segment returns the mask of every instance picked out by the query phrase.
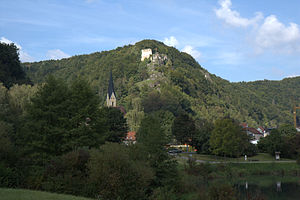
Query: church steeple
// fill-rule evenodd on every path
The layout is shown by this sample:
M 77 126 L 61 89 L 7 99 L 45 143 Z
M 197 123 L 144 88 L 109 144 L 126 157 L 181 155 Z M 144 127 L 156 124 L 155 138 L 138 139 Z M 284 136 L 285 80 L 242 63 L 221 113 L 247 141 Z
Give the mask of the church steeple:
M 108 86 L 107 101 L 107 106 L 110 107 L 115 107 L 117 106 L 116 101 L 116 93 L 115 95 L 113 80 L 112 75 L 112 71 L 110 71 L 110 77 Z

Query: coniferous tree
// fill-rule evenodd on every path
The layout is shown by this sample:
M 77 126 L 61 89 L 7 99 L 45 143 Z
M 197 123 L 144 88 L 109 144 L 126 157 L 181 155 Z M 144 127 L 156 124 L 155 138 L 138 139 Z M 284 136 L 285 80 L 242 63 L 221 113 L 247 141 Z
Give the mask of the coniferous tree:
M 123 141 L 125 138 L 126 134 L 128 131 L 128 127 L 125 117 L 124 119 L 124 115 L 119 109 L 110 107 L 105 107 L 100 110 L 102 118 L 105 120 L 105 124 L 108 130 L 107 131 L 105 135 L 105 140 L 109 142 L 115 142 L 119 143 Z
M 150 163 L 150 166 L 154 169 L 156 178 L 154 180 L 152 184 L 153 187 L 163 187 L 161 186 L 170 187 L 174 187 L 176 183 L 177 179 L 177 168 L 176 170 L 177 165 L 176 161 L 172 160 L 166 152 L 165 147 L 167 140 L 164 133 L 159 120 L 151 115 L 145 117 L 142 121 L 141 126 L 137 134 L 137 144 L 140 152 L 143 152 L 145 160 Z
M 55 79 L 54 77 L 49 77 L 44 86 L 40 88 L 36 94 L 32 99 L 32 104 L 28 107 L 25 119 L 25 123 L 19 134 L 18 141 L 19 145 L 23 146 L 27 154 L 33 155 L 37 155 L 39 158 L 46 159 L 52 156 L 62 155 L 64 153 L 83 147 L 96 147 L 104 142 L 104 132 L 106 132 L 106 128 L 104 122 L 99 113 L 97 101 L 95 96 L 85 81 L 75 81 L 70 89 L 62 80 Z

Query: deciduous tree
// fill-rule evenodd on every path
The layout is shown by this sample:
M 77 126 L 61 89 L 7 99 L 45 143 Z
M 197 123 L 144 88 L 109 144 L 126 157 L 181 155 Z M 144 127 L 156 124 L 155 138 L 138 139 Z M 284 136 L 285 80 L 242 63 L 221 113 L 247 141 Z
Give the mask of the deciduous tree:
M 239 124 L 235 122 L 232 119 L 228 118 L 224 118 L 226 119 L 217 120 L 215 124 L 215 127 L 212 132 L 210 139 L 210 144 L 212 151 L 213 154 L 220 155 L 224 155 L 232 157 L 237 157 L 243 154 L 250 144 L 249 139 L 245 131 L 243 131 Z

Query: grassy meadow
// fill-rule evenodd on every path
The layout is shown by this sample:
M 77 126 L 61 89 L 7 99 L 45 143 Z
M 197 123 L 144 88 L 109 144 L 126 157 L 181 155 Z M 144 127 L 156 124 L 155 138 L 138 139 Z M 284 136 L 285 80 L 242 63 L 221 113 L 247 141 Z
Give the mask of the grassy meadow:
M 0 199 L 3 200 L 91 200 L 91 199 L 69 195 L 59 194 L 52 193 L 39 191 L 26 190 L 22 189 L 12 189 L 0 188 Z

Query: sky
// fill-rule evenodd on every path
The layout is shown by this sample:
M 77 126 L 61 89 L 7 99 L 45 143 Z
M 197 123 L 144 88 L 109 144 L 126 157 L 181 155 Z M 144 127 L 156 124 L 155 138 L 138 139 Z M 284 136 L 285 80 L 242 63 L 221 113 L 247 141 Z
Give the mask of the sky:
M 0 0 L 0 42 L 9 43 L 14 42 L 19 49 L 20 58 L 22 62 L 29 62 L 52 59 L 66 58 L 72 56 L 114 49 L 120 46 L 132 44 L 144 39 L 153 39 L 161 41 L 193 56 L 203 68 L 216 75 L 233 82 L 242 81 L 267 80 L 277 80 L 300 75 L 300 0 L 294 0 L 200 0 L 62 0 Z

